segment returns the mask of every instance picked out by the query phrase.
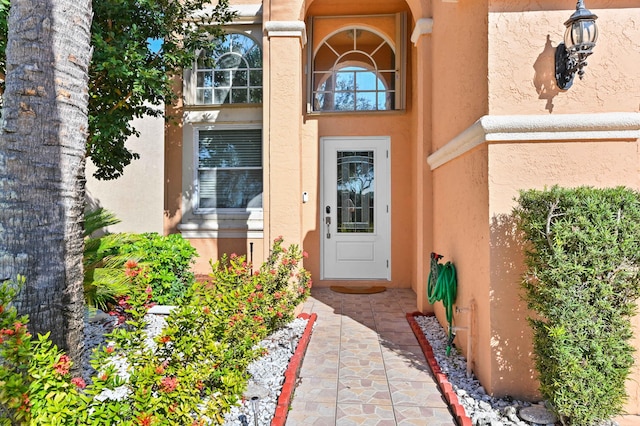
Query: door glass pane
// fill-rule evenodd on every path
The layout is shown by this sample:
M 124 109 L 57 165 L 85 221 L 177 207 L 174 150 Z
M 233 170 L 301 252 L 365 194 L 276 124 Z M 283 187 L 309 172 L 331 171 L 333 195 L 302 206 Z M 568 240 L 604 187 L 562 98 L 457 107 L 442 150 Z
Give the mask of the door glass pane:
M 374 151 L 337 151 L 337 233 L 374 233 Z

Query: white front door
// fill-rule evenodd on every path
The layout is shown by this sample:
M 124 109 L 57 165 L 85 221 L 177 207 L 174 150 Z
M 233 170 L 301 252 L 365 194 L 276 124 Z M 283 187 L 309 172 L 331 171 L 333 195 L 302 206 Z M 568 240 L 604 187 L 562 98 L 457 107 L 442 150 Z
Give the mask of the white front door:
M 390 280 L 390 160 L 389 155 L 390 141 L 389 137 L 325 137 L 320 140 L 322 155 L 322 201 L 320 214 L 322 234 L 322 279 L 344 279 L 357 280 L 380 279 Z

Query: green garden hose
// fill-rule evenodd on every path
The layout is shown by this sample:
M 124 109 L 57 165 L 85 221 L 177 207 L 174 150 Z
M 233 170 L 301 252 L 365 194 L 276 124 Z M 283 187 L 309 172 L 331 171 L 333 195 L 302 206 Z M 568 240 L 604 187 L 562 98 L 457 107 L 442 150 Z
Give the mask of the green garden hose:
M 452 326 L 453 318 L 453 306 L 455 302 L 457 294 L 457 284 L 456 271 L 454 265 L 450 262 L 441 265 L 438 261 L 443 257 L 435 253 L 431 253 L 431 268 L 428 280 L 427 294 L 429 303 L 433 305 L 438 301 L 442 301 L 445 308 L 446 318 L 449 324 L 449 340 L 447 348 L 447 355 L 449 355 L 454 335 Z

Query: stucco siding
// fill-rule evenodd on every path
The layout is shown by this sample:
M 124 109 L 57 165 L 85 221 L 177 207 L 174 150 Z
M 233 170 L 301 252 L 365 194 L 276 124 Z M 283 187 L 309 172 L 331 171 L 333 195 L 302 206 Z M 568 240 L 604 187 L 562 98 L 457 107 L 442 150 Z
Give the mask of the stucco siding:
M 640 9 L 626 7 L 622 1 L 616 6 L 608 4 L 606 9 L 598 9 L 598 2 L 588 2 L 589 9 L 598 16 L 599 39 L 588 61 L 583 80 L 575 76 L 573 86 L 565 91 L 559 89 L 555 80 L 555 54 L 558 44 L 562 43 L 565 29 L 563 24 L 575 9 L 575 1 L 566 1 L 566 7 L 553 10 L 536 10 L 535 6 L 494 1 L 488 17 L 488 62 L 489 114 L 523 114 L 637 111 L 640 104 L 640 90 L 627 90 L 640 86 Z
M 444 145 L 452 138 L 488 112 L 487 55 L 487 0 L 479 1 L 462 1 L 451 3 L 437 1 L 433 3 L 433 31 L 432 35 L 433 51 L 433 145 L 434 151 Z
M 570 187 L 586 185 L 598 187 L 626 186 L 639 189 L 638 141 L 633 140 L 621 141 L 573 141 L 502 143 L 490 144 L 488 148 L 489 192 L 489 206 L 491 225 L 491 318 L 493 362 L 492 391 L 497 394 L 532 399 L 538 396 L 533 363 L 531 359 L 532 350 L 531 331 L 526 319 L 530 314 L 521 298 L 520 279 L 524 269 L 521 241 L 518 237 L 511 212 L 519 191 L 532 188 L 541 189 L 555 185 Z M 640 378 L 637 374 L 629 384 L 629 393 L 637 394 L 637 383 Z M 639 402 L 630 400 L 632 406 Z
M 139 119 L 135 119 L 133 125 L 140 133 L 140 137 L 131 137 L 126 143 L 127 148 L 141 155 L 139 159 L 125 167 L 123 176 L 117 179 L 104 181 L 96 179 L 92 176 L 97 167 L 89 160 L 86 168 L 87 182 L 86 187 L 88 204 L 89 208 L 102 207 L 112 212 L 122 221 L 108 228 L 109 232 L 154 232 L 163 233 L 164 168 L 164 117 L 146 117 Z
M 311 202 L 303 206 L 303 222 L 304 245 L 311 254 L 305 265 L 315 277 L 320 277 L 320 238 L 323 238 L 319 212 L 317 208 L 319 200 L 318 188 L 320 175 L 320 139 L 325 136 L 389 136 L 391 140 L 391 250 L 392 254 L 391 265 L 392 276 L 390 282 L 385 285 L 392 287 L 411 287 L 413 281 L 415 234 L 413 217 L 415 208 L 413 175 L 414 165 L 412 156 L 413 144 L 413 133 L 410 116 L 406 113 L 390 113 L 376 116 L 358 115 L 357 120 L 352 116 L 329 115 L 309 117 L 304 125 L 303 157 L 305 165 L 302 172 L 304 181 L 303 190 L 309 192 Z M 330 285 L 331 282 L 316 281 L 317 285 Z
M 472 321 L 474 326 L 471 330 L 472 342 L 472 354 L 466 353 L 469 330 L 460 330 L 455 342 L 472 364 L 474 372 L 486 387 L 492 380 L 492 371 L 487 367 L 492 361 L 489 301 L 490 285 L 488 248 L 489 244 L 488 221 L 487 146 L 480 146 L 433 171 L 433 203 L 434 207 L 433 242 L 434 251 L 444 256 L 442 262 L 452 261 L 457 269 L 458 289 L 456 306 L 466 311 L 453 313 L 455 326 L 468 327 Z M 435 306 L 437 315 L 442 325 L 448 327 L 441 304 Z M 475 318 L 471 318 L 471 312 L 465 310 L 476 304 Z

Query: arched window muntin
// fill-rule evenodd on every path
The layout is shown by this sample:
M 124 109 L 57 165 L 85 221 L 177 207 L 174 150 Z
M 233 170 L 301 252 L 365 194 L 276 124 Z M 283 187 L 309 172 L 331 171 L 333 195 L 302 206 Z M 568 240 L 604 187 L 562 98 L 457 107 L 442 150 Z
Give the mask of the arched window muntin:
M 386 111 L 395 109 L 396 90 L 395 85 L 397 72 L 396 67 L 396 53 L 392 42 L 374 29 L 362 26 L 350 25 L 341 28 L 326 36 L 318 45 L 314 53 L 313 62 L 314 67 L 312 85 L 313 111 L 322 112 Z M 331 64 L 325 58 L 330 54 L 335 58 Z
M 262 103 L 262 52 L 260 44 L 255 40 L 246 34 L 233 32 L 225 35 L 212 51 L 202 51 L 198 56 L 195 69 L 196 77 L 196 105 L 249 104 Z

